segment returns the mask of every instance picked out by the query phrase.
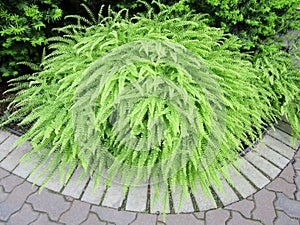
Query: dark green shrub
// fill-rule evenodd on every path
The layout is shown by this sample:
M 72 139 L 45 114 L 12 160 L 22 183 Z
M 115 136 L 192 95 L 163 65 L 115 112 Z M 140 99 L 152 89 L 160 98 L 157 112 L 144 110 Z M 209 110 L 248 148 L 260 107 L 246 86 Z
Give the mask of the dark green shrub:
M 41 56 L 42 48 L 46 42 L 47 37 L 49 37 L 49 27 L 51 23 L 60 19 L 62 15 L 62 11 L 58 6 L 60 0 L 38 0 L 14 1 L 2 0 L 0 3 L 0 37 L 1 35 L 0 44 L 0 81 L 2 76 L 4 77 L 17 75 L 20 72 L 17 63 L 24 61 L 36 63 L 40 62 Z

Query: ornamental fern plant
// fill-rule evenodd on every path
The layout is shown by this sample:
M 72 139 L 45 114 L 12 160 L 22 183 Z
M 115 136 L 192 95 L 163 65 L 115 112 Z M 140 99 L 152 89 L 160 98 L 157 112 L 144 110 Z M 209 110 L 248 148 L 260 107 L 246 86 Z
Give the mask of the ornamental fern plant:
M 188 13 L 180 16 L 170 7 L 157 3 L 160 9 L 158 13 L 154 13 L 154 9 L 148 5 L 148 13 L 128 18 L 128 10 L 115 12 L 110 9 L 107 17 L 102 17 L 102 7 L 96 19 L 88 9 L 91 19 L 75 16 L 69 16 L 76 23 L 57 29 L 63 35 L 49 39 L 48 53 L 35 73 L 13 80 L 13 91 L 19 91 L 12 104 L 17 108 L 7 122 L 22 120 L 21 125 L 32 124 L 31 128 L 17 141 L 17 146 L 30 139 L 33 148 L 22 160 L 40 159 L 31 173 L 38 171 L 43 163 L 48 162 L 48 166 L 41 176 L 47 175 L 44 185 L 58 169 L 66 184 L 77 165 L 84 168 L 85 174 L 95 177 L 97 182 L 106 174 L 105 182 L 108 187 L 116 176 L 120 176 L 126 192 L 128 187 L 150 182 L 158 190 L 160 186 L 175 188 L 181 185 L 185 194 L 199 182 L 203 190 L 210 196 L 210 184 L 221 188 L 221 182 L 218 174 L 228 177 L 225 169 L 228 163 L 235 161 L 244 144 L 250 145 L 262 135 L 262 130 L 280 115 L 279 110 L 271 106 L 269 93 L 259 76 L 261 69 L 253 67 L 248 55 L 239 52 L 240 44 L 238 39 L 231 35 L 227 35 L 220 29 L 208 27 L 204 15 Z M 168 193 L 164 199 L 168 202 Z

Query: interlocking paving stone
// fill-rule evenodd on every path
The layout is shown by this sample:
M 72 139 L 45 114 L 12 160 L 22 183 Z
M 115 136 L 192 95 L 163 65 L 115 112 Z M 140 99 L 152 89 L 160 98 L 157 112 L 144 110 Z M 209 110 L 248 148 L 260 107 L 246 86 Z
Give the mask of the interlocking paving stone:
M 202 220 L 204 220 L 205 214 L 204 212 L 196 212 L 194 213 L 193 213 L 196 218 Z
M 160 189 L 158 193 L 152 185 L 150 187 L 150 211 L 151 213 L 164 212 L 169 213 L 170 211 L 169 203 L 167 202 L 166 206 L 165 204 L 165 210 L 164 207 L 164 202 L 163 197 L 164 199 L 165 191 L 166 191 L 162 183 Z
M 275 191 L 277 192 L 281 192 L 285 194 L 287 196 L 292 199 L 294 198 L 294 194 L 296 190 L 296 188 L 295 184 L 292 184 L 287 182 L 281 178 L 278 178 L 265 187 L 269 190 Z
M 132 222 L 136 219 L 136 213 L 125 211 L 118 211 L 114 209 L 96 206 L 92 206 L 92 207 L 91 211 L 97 214 L 100 219 L 104 221 L 107 221 L 115 223 L 117 225 L 126 225 Z
M 254 196 L 256 208 L 254 209 L 252 214 L 254 219 L 260 220 L 261 221 L 266 225 L 273 225 L 273 222 L 276 217 L 275 208 L 274 210 L 273 203 L 276 197 L 275 193 L 268 191 L 265 189 L 260 190 L 262 191 L 257 192 Z
M 0 169 L 0 180 L 10 175 L 10 173 L 8 171 L 1 168 Z
M 96 214 L 92 213 L 89 213 L 88 218 L 87 220 L 80 224 L 81 225 L 105 225 L 108 223 L 99 220 Z
M 201 188 L 199 182 L 198 182 L 196 186 L 196 191 L 192 190 L 192 192 L 194 196 L 199 209 L 201 211 L 212 209 L 216 208 L 216 204 L 214 200 L 205 194 Z
M 104 197 L 102 204 L 104 206 L 115 208 L 117 208 L 121 207 L 123 201 L 125 196 L 124 194 L 124 190 L 123 185 L 115 182 L 112 182 L 111 186 L 108 188 Z
M 23 225 L 28 224 L 34 221 L 39 217 L 39 213 L 34 211 L 33 211 L 32 207 L 28 204 L 24 204 L 20 211 L 17 213 L 11 216 L 8 221 L 6 225 Z
M 291 200 L 282 193 L 277 193 L 277 200 L 275 201 L 275 205 L 276 209 L 282 210 L 289 216 L 295 218 L 299 218 L 300 220 L 300 202 L 295 200 Z
M 2 130 L 0 130 L 0 143 L 1 143 L 11 135 L 10 133 Z
M 88 176 L 84 176 L 79 183 L 78 181 L 82 174 L 83 170 L 82 168 L 77 168 L 70 179 L 63 191 L 62 194 L 71 196 L 78 199 L 83 191 L 85 186 L 88 181 L 89 177 Z
M 280 169 L 269 162 L 263 158 L 256 152 L 252 151 L 253 152 L 249 152 L 243 157 L 246 159 L 266 174 L 273 179 L 282 171 Z
M 135 220 L 131 223 L 129 224 L 132 225 L 156 225 L 157 216 L 155 215 L 150 214 L 146 214 L 138 213 L 137 216 L 136 220 Z
M 297 191 L 295 195 L 296 199 L 296 200 L 300 201 L 300 172 L 298 172 L 295 178 L 295 182 L 297 187 Z
M 32 187 L 31 183 L 25 182 L 18 186 L 17 186 L 7 198 L 4 202 L 0 203 L 0 220 L 6 221 L 9 217 L 11 215 L 19 210 L 22 206 L 30 194 L 34 193 L 37 189 L 38 188 Z
M 300 145 L 300 140 L 299 138 L 296 142 L 296 145 L 293 145 L 291 141 L 291 136 L 286 133 L 282 131 L 277 129 L 278 130 L 273 130 L 268 133 L 270 136 L 274 137 L 279 140 L 286 144 L 295 149 L 298 149 Z
M 166 225 L 164 222 L 160 221 L 158 221 L 156 225 Z
M 102 178 L 99 184 L 98 183 L 96 189 L 94 189 L 94 185 L 95 179 L 91 178 L 86 188 L 85 189 L 82 197 L 81 200 L 98 205 L 100 202 L 102 198 L 103 194 L 105 190 L 104 182 Z
M 206 211 L 205 222 L 206 220 L 206 225 L 221 225 L 225 224 L 225 222 L 229 219 L 230 215 L 229 211 L 219 208 L 217 209 L 208 211 L 207 213 Z
M 294 169 L 292 164 L 289 164 L 281 173 L 279 177 L 285 180 L 290 183 L 294 183 L 295 170 Z
M 254 202 L 246 199 L 243 199 L 243 200 L 232 204 L 226 207 L 225 209 L 231 209 L 229 210 L 239 211 L 243 216 L 247 218 L 251 218 L 251 213 L 253 210 L 255 206 Z
M 190 195 L 186 195 L 182 189 L 183 188 L 176 187 L 176 190 L 171 190 L 172 197 L 174 210 L 175 210 L 175 213 L 184 212 L 194 212 L 194 210 L 191 198 L 190 199 Z
M 4 189 L 1 185 L 0 188 L 0 203 L 6 200 L 9 194 L 4 192 Z
M 3 186 L 5 192 L 10 192 L 19 185 L 25 181 L 21 178 L 13 174 L 10 174 L 10 175 L 6 177 L 1 180 L 0 181 L 0 186 Z
M 195 218 L 192 214 L 171 214 L 166 216 L 166 222 L 165 220 L 166 225 L 199 225 L 203 225 L 205 224 L 203 220 L 199 220 Z M 158 219 L 162 221 L 162 216 Z
M 47 215 L 48 214 L 42 213 L 41 212 L 38 218 L 38 219 L 31 223 L 29 224 L 32 225 L 62 225 L 62 224 L 58 222 L 54 222 L 50 221 Z
M 255 221 L 243 218 L 240 214 L 236 212 L 232 212 L 232 218 L 228 221 L 226 225 L 264 225 L 261 222 L 257 221 Z M 216 223 L 215 225 L 217 225 Z
M 288 158 L 292 158 L 295 152 L 295 150 L 279 141 L 271 136 L 270 135 L 266 135 L 263 139 L 262 142 L 264 143 L 279 153 Z
M 295 170 L 300 170 L 300 158 L 296 158 L 295 163 L 294 161 L 294 166 Z M 300 152 L 300 151 L 299 150 L 299 152 Z
M 277 215 L 278 215 L 274 223 L 274 225 L 299 225 L 300 223 L 295 219 L 293 219 L 287 216 L 284 212 L 278 211 L 277 210 Z
M 133 211 L 142 212 L 146 210 L 147 198 L 148 189 L 148 185 L 144 185 L 142 186 L 138 186 L 134 188 L 130 188 L 129 191 L 126 202 L 126 210 Z
M 12 145 L 13 147 L 13 143 L 19 138 L 15 135 L 10 135 L 2 144 L 1 142 L 0 149 L 0 161 L 1 161 L 13 150 Z M 2 163 L 0 162 L 0 167 L 2 167 Z
M 257 191 L 256 190 L 244 177 L 244 176 L 239 173 L 235 168 L 230 165 L 228 168 L 229 174 L 229 176 L 234 187 L 242 196 L 244 198 L 245 198 Z
M 76 200 L 72 203 L 72 204 L 71 208 L 69 210 L 62 214 L 61 219 L 60 217 L 60 222 L 68 224 L 79 224 L 87 219 L 89 213 L 90 205 L 86 203 Z
M 1 163 L 1 167 L 10 171 L 14 170 L 14 168 L 16 168 L 19 163 L 21 158 L 23 157 L 25 153 L 29 152 L 30 149 L 32 149 L 32 147 L 30 143 L 29 142 L 25 142 L 24 144 L 17 148 L 12 151 Z
M 220 189 L 213 186 L 213 188 L 217 194 L 219 198 L 222 202 L 224 206 L 229 204 L 233 202 L 235 202 L 239 200 L 237 196 L 230 186 L 229 185 L 224 178 L 219 175 L 221 177 L 221 181 L 223 189 L 224 190 L 220 190 Z
M 257 145 L 256 146 L 254 150 L 254 151 L 261 155 L 265 158 L 273 163 L 277 166 L 282 169 L 288 164 L 289 160 L 271 149 L 269 147 L 265 146 L 261 143 Z
M 70 208 L 71 204 L 70 202 L 65 201 L 64 197 L 58 194 L 50 192 L 49 190 L 45 189 L 40 193 L 36 193 L 32 195 L 28 198 L 27 202 L 31 203 L 34 209 L 35 210 L 47 213 L 52 221 L 57 221 L 62 214 Z
M 205 216 L 205 214 L 202 210 L 202 212 L 197 212 L 193 213 L 196 218 L 202 220 L 204 220 Z
M 248 162 L 244 159 L 241 159 L 238 163 L 239 168 L 240 172 L 244 174 L 248 179 L 252 181 L 252 183 L 256 185 L 258 188 L 262 188 L 267 184 L 269 183 L 269 179 L 267 178 L 253 166 Z

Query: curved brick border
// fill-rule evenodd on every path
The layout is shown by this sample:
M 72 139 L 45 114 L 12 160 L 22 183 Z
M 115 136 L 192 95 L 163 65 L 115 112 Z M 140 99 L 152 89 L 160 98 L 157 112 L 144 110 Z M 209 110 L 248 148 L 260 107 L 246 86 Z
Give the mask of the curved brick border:
M 12 151 L 8 150 L 16 137 L 7 133 L 1 132 L 0 161 L 0 197 L 0 221 L 5 222 L 4 224 L 26 224 L 32 221 L 37 221 L 31 224 L 80 224 L 85 221 L 83 224 L 105 224 L 110 221 L 116 224 L 163 224 L 164 220 L 162 216 L 118 210 L 86 203 L 73 198 L 58 194 L 46 189 L 39 195 L 36 188 L 32 188 L 29 182 L 7 171 L 12 171 L 16 173 L 24 172 L 16 165 L 8 163 L 7 159 L 14 158 L 24 151 L 25 147 Z M 287 161 L 288 164 L 280 175 L 265 187 L 256 193 L 252 194 L 248 197 L 235 203 L 230 203 L 225 207 L 193 213 L 177 215 L 171 214 L 166 216 L 166 223 L 171 225 L 182 224 L 225 224 L 226 220 L 228 225 L 237 224 L 287 224 L 291 225 L 295 224 L 299 225 L 300 213 L 300 156 L 299 151 L 294 158 L 294 163 Z M 279 136 L 282 146 L 290 146 L 287 132 L 289 132 L 285 123 L 281 122 L 278 129 L 269 133 L 270 137 L 274 138 L 270 144 L 277 143 Z M 53 189 L 57 188 L 53 183 L 49 189 Z M 82 199 L 84 195 L 81 193 L 79 197 Z M 86 194 L 88 184 L 84 189 Z M 6 137 L 3 143 L 3 137 Z M 47 223 L 51 221 L 55 223 Z M 291 158 L 293 161 L 293 154 Z

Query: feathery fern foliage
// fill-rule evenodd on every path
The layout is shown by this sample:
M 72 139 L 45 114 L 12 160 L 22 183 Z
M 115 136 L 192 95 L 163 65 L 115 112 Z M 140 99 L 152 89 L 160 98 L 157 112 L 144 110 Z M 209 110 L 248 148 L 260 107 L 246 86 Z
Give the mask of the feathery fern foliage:
M 119 12 L 109 11 L 109 17 L 102 17 L 100 11 L 97 19 L 92 16 L 90 20 L 75 15 L 76 23 L 58 29 L 64 36 L 50 38 L 49 53 L 42 62 L 40 71 L 27 77 L 28 86 L 21 85 L 20 90 L 13 103 L 18 109 L 9 120 L 23 119 L 21 124 L 33 123 L 31 129 L 17 141 L 19 145 L 30 139 L 34 148 L 22 159 L 41 159 L 32 172 L 36 172 L 41 164 L 49 160 L 45 173 L 50 178 L 58 169 L 66 183 L 77 165 L 83 167 L 85 172 L 96 177 L 97 182 L 106 173 L 106 184 L 110 185 L 115 176 L 119 174 L 125 186 L 136 185 L 150 179 L 158 191 L 161 182 L 172 189 L 179 184 L 187 195 L 189 186 L 194 189 L 198 181 L 204 191 L 210 195 L 209 185 L 221 187 L 218 172 L 227 178 L 226 165 L 237 158 L 237 154 L 242 148 L 242 142 L 250 144 L 260 136 L 264 125 L 269 125 L 280 114 L 279 109 L 272 107 L 269 89 L 260 77 L 260 68 L 254 68 L 248 56 L 239 52 L 240 44 L 234 36 L 224 34 L 221 29 L 212 28 L 205 25 L 205 16 L 188 13 L 179 17 L 173 14 L 173 8 L 157 3 L 161 11 L 155 15 L 151 6 L 147 5 L 149 10 L 147 14 L 139 14 L 129 20 L 126 9 Z M 16 90 L 19 84 L 15 81 Z M 164 199 L 168 202 L 168 194 Z

